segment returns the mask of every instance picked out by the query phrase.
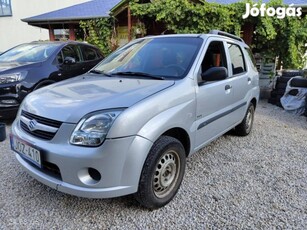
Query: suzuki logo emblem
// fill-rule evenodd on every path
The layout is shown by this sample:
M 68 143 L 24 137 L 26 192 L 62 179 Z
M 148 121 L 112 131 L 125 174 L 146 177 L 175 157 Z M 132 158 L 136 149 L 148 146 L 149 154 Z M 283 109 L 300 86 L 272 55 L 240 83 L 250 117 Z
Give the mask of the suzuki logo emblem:
M 38 123 L 34 118 L 32 121 L 31 119 L 28 125 L 29 130 L 32 131 L 36 130 L 36 127 Z

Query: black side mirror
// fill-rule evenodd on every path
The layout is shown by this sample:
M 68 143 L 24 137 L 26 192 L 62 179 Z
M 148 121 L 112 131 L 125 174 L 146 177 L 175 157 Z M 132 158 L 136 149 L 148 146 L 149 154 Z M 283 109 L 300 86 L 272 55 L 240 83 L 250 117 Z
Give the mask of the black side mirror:
M 228 74 L 228 72 L 226 68 L 224 67 L 211 67 L 203 73 L 202 72 L 201 77 L 203 81 L 214 81 L 223 80 L 227 78 Z
M 64 62 L 64 64 L 69 65 L 75 64 L 76 62 L 75 58 L 71 57 L 65 57 Z

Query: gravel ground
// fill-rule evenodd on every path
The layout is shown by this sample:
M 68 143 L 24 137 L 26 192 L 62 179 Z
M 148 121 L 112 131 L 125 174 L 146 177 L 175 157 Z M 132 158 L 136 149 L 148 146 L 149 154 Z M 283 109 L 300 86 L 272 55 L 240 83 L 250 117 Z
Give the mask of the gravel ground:
M 158 210 L 150 211 L 142 208 L 134 201 L 132 196 L 110 199 L 83 199 L 64 194 L 51 189 L 34 180 L 22 170 L 9 147 L 9 140 L 0 143 L 0 229 L 148 229 L 285 229 L 306 229 L 307 223 L 307 123 L 306 118 L 290 114 L 277 107 L 262 101 L 257 108 L 253 132 L 247 137 L 238 137 L 227 134 L 212 143 L 188 159 L 186 173 L 182 186 L 174 200 L 166 206 Z

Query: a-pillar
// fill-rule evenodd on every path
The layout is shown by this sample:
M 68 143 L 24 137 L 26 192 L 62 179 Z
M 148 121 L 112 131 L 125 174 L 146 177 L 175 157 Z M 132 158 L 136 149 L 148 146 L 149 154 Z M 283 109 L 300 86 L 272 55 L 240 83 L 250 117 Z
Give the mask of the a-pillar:
M 74 25 L 73 24 L 69 24 L 69 40 L 76 40 L 75 32 L 74 28 L 75 29 Z
M 131 33 L 132 32 L 131 29 L 132 28 L 131 15 L 130 7 L 128 5 L 127 13 L 128 21 L 127 25 L 128 23 L 128 41 L 130 42 L 132 38 Z
M 55 39 L 54 30 L 50 24 L 49 27 L 49 40 L 51 41 L 55 41 Z

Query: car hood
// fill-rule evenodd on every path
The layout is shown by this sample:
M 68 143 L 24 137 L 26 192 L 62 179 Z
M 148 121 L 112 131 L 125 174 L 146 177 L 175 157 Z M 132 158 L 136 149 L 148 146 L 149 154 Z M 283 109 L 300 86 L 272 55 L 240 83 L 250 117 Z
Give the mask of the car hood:
M 142 79 L 120 78 L 114 78 L 87 75 L 83 75 L 72 79 L 48 86 L 33 92 L 27 96 L 23 104 L 23 109 L 31 113 L 47 118 L 70 123 L 76 123 L 84 116 L 89 113 L 99 110 L 121 108 L 126 108 L 158 92 L 174 85 L 174 80 L 150 80 Z
M 3 72 L 5 72 L 7 70 L 15 69 L 15 68 L 28 66 L 39 65 L 39 63 L 25 62 L 0 62 L 0 73 Z

